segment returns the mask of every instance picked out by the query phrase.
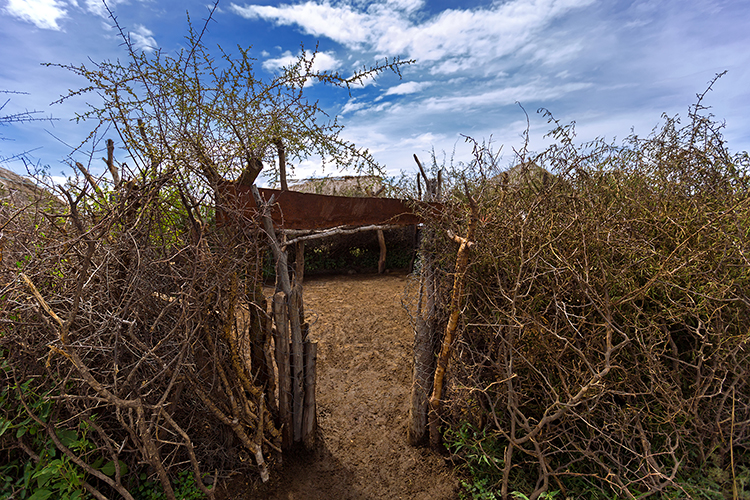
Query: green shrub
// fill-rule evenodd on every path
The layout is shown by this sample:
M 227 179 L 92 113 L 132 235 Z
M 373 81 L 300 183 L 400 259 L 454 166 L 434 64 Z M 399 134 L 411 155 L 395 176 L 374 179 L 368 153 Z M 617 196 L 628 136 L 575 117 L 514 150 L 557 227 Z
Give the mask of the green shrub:
M 205 496 L 195 483 L 194 475 L 189 471 L 183 471 L 178 473 L 173 485 L 176 498 L 183 500 L 203 500 Z M 162 500 L 166 499 L 163 488 L 160 482 L 148 480 L 146 474 L 140 474 L 141 483 L 133 493 L 134 500 Z
M 67 456 L 58 450 L 47 430 L 52 414 L 51 392 L 39 394 L 35 390 L 32 378 L 20 384 L 8 385 L 0 392 L 0 476 L 0 498 L 13 498 L 33 500 L 43 500 L 50 498 L 65 500 L 76 500 L 90 497 L 82 484 L 89 478 L 87 474 Z M 54 433 L 62 444 L 84 460 L 95 458 L 95 448 L 87 438 L 89 428 L 84 422 L 76 429 L 55 428 Z M 10 370 L 6 357 L 0 353 L 1 369 L 6 373 Z M 93 461 L 93 467 L 105 471 L 102 458 Z M 13 446 L 13 442 L 22 444 L 26 451 L 17 446 Z

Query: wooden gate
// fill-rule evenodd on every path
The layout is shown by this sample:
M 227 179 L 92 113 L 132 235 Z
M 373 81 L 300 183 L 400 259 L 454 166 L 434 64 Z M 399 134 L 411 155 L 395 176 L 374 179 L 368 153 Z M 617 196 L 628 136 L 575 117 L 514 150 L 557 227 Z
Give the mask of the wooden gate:
M 268 383 L 267 388 L 277 387 L 278 391 L 269 390 L 268 399 L 277 405 L 282 434 L 282 448 L 289 449 L 299 442 L 312 449 L 317 424 L 315 399 L 317 344 L 309 340 L 309 328 L 304 321 L 303 290 L 301 280 L 303 269 L 298 266 L 305 261 L 299 253 L 305 240 L 367 230 L 380 230 L 391 227 L 417 224 L 421 219 L 412 202 L 395 199 L 367 197 L 359 198 L 321 195 L 259 188 L 226 182 L 219 185 L 220 200 L 217 211 L 217 223 L 224 225 L 240 224 L 244 220 L 260 220 L 267 235 L 274 256 L 276 269 L 276 290 L 273 296 L 268 325 L 263 330 L 266 339 L 254 339 L 254 343 L 269 346 L 271 336 L 274 341 L 273 359 L 277 370 L 265 369 L 267 378 L 277 373 L 276 380 Z M 287 247 L 296 244 L 298 270 L 289 277 Z

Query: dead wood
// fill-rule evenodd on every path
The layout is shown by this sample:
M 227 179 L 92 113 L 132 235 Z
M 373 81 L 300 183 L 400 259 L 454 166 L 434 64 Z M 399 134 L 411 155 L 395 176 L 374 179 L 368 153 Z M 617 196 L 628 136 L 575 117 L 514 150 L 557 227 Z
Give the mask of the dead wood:
M 429 401 L 429 426 L 431 446 L 435 449 L 439 448 L 441 439 L 438 429 L 440 417 L 441 401 L 445 374 L 457 334 L 458 324 L 465 285 L 465 278 L 468 266 L 470 248 L 475 244 L 473 240 L 478 220 L 478 210 L 476 202 L 470 195 L 466 185 L 466 195 L 469 200 L 470 208 L 470 218 L 465 238 L 449 233 L 449 237 L 459 244 L 456 260 L 454 275 L 454 281 L 449 312 L 449 318 L 443 338 L 442 345 L 437 361 L 432 390 L 432 394 Z
M 377 232 L 378 239 L 380 252 L 379 256 L 378 265 L 378 273 L 381 274 L 385 271 L 386 254 L 387 250 L 384 234 L 382 229 L 379 229 Z
M 287 296 L 282 292 L 277 292 L 273 298 L 273 313 L 276 327 L 274 337 L 276 349 L 276 361 L 278 369 L 279 411 L 279 419 L 282 436 L 282 444 L 285 449 L 292 447 L 294 425 L 293 416 L 292 383 L 290 363 L 290 352 L 289 317 Z
M 316 381 L 317 373 L 316 367 L 317 361 L 317 342 L 304 341 L 304 362 L 305 366 L 304 375 L 304 391 L 305 389 L 303 412 L 302 441 L 306 449 L 311 450 L 315 448 L 316 441 L 315 437 L 317 429 Z

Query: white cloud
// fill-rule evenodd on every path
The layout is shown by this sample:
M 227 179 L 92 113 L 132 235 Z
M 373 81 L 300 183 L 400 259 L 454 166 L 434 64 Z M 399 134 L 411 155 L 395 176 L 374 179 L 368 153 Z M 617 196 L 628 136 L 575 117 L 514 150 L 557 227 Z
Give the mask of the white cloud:
M 366 106 L 366 103 L 359 101 L 355 98 L 351 98 L 345 105 L 342 109 L 341 112 L 342 115 L 345 114 L 358 111 Z
M 107 18 L 108 14 L 103 2 L 100 0 L 85 0 L 85 5 L 88 11 L 103 18 Z M 110 8 L 112 8 L 113 4 L 109 2 Z
M 62 186 L 63 185 L 68 181 L 67 177 L 60 175 L 61 176 L 56 176 L 52 175 L 54 176 L 50 176 L 50 179 L 53 184 L 56 185 Z
M 102 0 L 85 0 L 85 4 L 86 10 L 91 13 L 100 17 L 107 19 L 109 18 L 109 14 Z M 110 10 L 114 11 L 117 5 L 121 3 L 127 3 L 127 0 L 107 0 L 107 5 Z
M 315 54 L 311 70 L 314 72 L 321 72 L 334 71 L 340 68 L 342 64 L 332 52 L 319 52 Z M 261 64 L 266 71 L 272 72 L 293 65 L 298 61 L 301 54 L 294 55 L 289 51 L 285 51 L 280 57 L 267 59 Z M 308 61 L 312 54 L 307 56 Z
M 416 11 L 425 4 L 424 0 L 387 0 L 386 4 L 395 8 L 401 10 L 408 12 Z
M 558 99 L 564 95 L 592 87 L 591 83 L 569 83 L 561 85 L 547 85 L 541 82 L 534 82 L 527 84 L 480 92 L 476 91 L 472 94 L 463 94 L 445 97 L 432 97 L 421 102 L 420 106 L 429 111 L 453 111 L 466 110 L 472 108 L 483 107 L 487 108 L 514 104 L 516 102 L 540 102 Z
M 4 10 L 10 15 L 31 23 L 41 29 L 62 30 L 57 21 L 68 16 L 65 8 L 68 3 L 57 0 L 8 0 L 8 3 Z
M 157 42 L 153 36 L 154 34 L 152 31 L 141 25 L 135 25 L 135 31 L 129 33 L 130 38 L 133 45 L 134 49 L 150 52 L 158 48 Z
M 428 132 L 416 135 L 413 135 L 409 137 L 403 138 L 393 146 L 399 149 L 411 149 L 417 151 L 421 151 L 430 150 L 434 144 L 446 142 L 449 138 L 443 134 L 436 134 L 431 132 Z
M 356 112 L 371 117 L 384 111 L 390 116 L 400 116 L 402 120 L 409 120 L 411 116 L 420 116 L 442 114 L 464 113 L 474 110 L 482 110 L 497 109 L 517 103 L 539 103 L 553 101 L 580 91 L 593 88 L 594 84 L 587 82 L 579 82 L 561 83 L 557 81 L 552 82 L 545 79 L 538 79 L 531 82 L 512 86 L 481 88 L 475 87 L 471 93 L 467 93 L 462 88 L 450 94 L 434 93 L 418 99 L 412 97 L 407 100 L 394 103 L 385 103 L 374 106 L 365 101 L 352 99 L 343 107 L 342 114 Z M 384 95 L 405 95 L 421 91 L 412 85 L 420 86 L 415 82 L 408 82 L 391 88 Z M 425 82 L 424 88 L 432 84 Z
M 318 71 L 334 71 L 341 67 L 341 62 L 337 59 L 333 53 L 329 52 L 318 52 L 315 57 L 315 60 L 313 66 L 313 70 Z
M 432 82 L 415 82 L 411 81 L 400 84 L 390 88 L 385 92 L 385 95 L 402 95 L 411 94 L 419 92 L 423 89 L 432 85 Z
M 347 6 L 335 7 L 328 4 L 320 5 L 310 1 L 303 4 L 293 5 L 283 5 L 279 7 L 252 5 L 240 6 L 236 4 L 230 4 L 230 10 L 248 19 L 261 19 L 272 20 L 281 25 L 290 25 L 297 24 L 305 31 L 315 36 L 325 36 L 347 45 L 357 44 L 366 40 L 371 27 L 366 15 L 356 12 Z
M 435 72 L 451 73 L 475 67 L 483 62 L 512 54 L 524 48 L 532 38 L 560 17 L 574 10 L 591 4 L 595 0 L 513 0 L 501 3 L 494 3 L 485 8 L 446 10 L 428 20 L 416 15 L 423 2 L 416 0 L 395 0 L 370 4 L 364 9 L 357 10 L 353 5 L 322 3 L 309 1 L 292 5 L 268 6 L 231 4 L 231 11 L 249 19 L 263 19 L 281 25 L 297 25 L 303 32 L 316 37 L 327 37 L 352 49 L 373 51 L 379 54 L 399 55 L 415 59 L 420 63 L 442 63 L 435 66 Z
M 279 69 L 289 66 L 293 64 L 298 61 L 298 56 L 292 55 L 290 51 L 285 51 L 280 57 L 276 58 L 270 58 L 265 60 L 262 64 L 263 68 L 267 71 L 272 72 Z

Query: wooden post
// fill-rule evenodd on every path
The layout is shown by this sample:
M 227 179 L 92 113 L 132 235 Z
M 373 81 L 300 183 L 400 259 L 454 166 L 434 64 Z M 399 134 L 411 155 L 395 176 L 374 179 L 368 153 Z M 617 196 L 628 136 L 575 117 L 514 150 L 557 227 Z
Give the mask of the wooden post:
M 305 240 L 296 243 L 296 279 L 297 283 L 302 283 L 304 279 L 304 272 L 305 264 L 304 260 L 305 248 Z
M 378 240 L 380 249 L 380 253 L 378 265 L 378 273 L 383 274 L 385 270 L 386 252 L 386 246 L 383 229 L 378 229 L 377 232 Z
M 270 312 L 266 311 L 263 318 L 264 320 L 263 328 L 264 334 L 264 343 L 263 350 L 264 360 L 267 371 L 267 383 L 265 387 L 267 405 L 271 412 L 278 415 L 278 404 L 275 395 L 278 382 L 273 370 L 275 354 L 271 351 L 271 340 L 273 337 L 273 311 Z
M 291 326 L 292 365 L 293 369 L 291 380 L 292 384 L 293 404 L 294 442 L 299 442 L 302 438 L 302 423 L 303 419 L 302 411 L 304 395 L 304 358 L 302 338 L 302 329 L 300 319 L 300 307 L 302 299 L 302 288 L 300 284 L 296 283 L 289 298 L 289 318 Z
M 420 289 L 418 301 L 415 330 L 413 375 L 411 391 L 411 402 L 409 414 L 409 425 L 407 429 L 407 436 L 409 443 L 413 446 L 424 444 L 427 440 L 428 399 L 431 392 L 435 367 L 435 356 L 437 333 L 434 323 L 436 312 L 435 294 L 437 290 L 436 283 L 436 274 L 432 260 L 424 252 L 423 258 Z
M 273 375 L 266 363 L 265 348 L 267 340 L 266 319 L 267 302 L 261 295 L 256 301 L 249 301 L 250 309 L 249 313 L 250 319 L 249 331 L 251 358 L 251 373 L 257 385 L 266 386 L 273 377 Z
M 408 268 L 409 275 L 414 272 L 414 265 L 419 252 L 419 239 L 418 237 L 419 233 L 417 225 L 410 226 L 410 228 L 412 247 L 412 252 Z
M 286 449 L 291 448 L 293 441 L 293 423 L 290 398 L 292 393 L 291 386 L 290 368 L 288 319 L 289 319 L 286 296 L 283 292 L 277 292 L 273 298 L 273 311 L 276 327 L 275 343 L 276 359 L 278 370 L 279 404 L 279 417 L 282 430 L 282 447 Z
M 315 436 L 317 425 L 316 402 L 316 372 L 317 350 L 317 343 L 308 341 L 304 343 L 304 352 L 305 368 L 304 372 L 305 382 L 305 392 L 303 412 L 303 421 L 302 440 L 304 445 L 308 450 L 312 450 L 315 445 Z
M 262 219 L 264 228 L 268 236 L 271 248 L 276 261 L 276 291 L 282 290 L 287 296 L 291 295 L 291 287 L 287 265 L 288 261 L 284 243 L 277 239 L 270 212 L 270 206 L 272 205 L 273 197 L 269 202 L 265 202 L 260 195 L 256 185 L 254 183 L 250 188 L 257 206 L 262 213 Z
M 422 230 L 420 251 L 422 260 L 421 267 L 421 280 L 417 308 L 414 349 L 414 363 L 407 437 L 409 443 L 413 446 L 424 444 L 428 437 L 428 399 L 433 389 L 435 366 L 435 355 L 439 339 L 439 333 L 435 324 L 436 314 L 437 275 L 433 256 L 435 243 L 434 230 L 426 226 Z M 413 155 L 425 184 L 424 197 L 425 201 L 440 201 L 440 175 L 435 179 L 430 179 L 416 155 Z M 419 174 L 417 180 L 421 200 L 422 194 Z
M 471 211 L 471 216 L 467 231 L 467 236 L 463 238 L 448 231 L 449 237 L 460 244 L 456 259 L 454 283 L 451 300 L 449 320 L 443 337 L 441 350 L 437 362 L 433 384 L 433 391 L 429 401 L 429 422 L 430 444 L 433 449 L 439 449 L 441 440 L 438 431 L 443 385 L 454 341 L 460 333 L 457 328 L 460 314 L 462 297 L 465 284 L 465 277 L 467 269 L 470 249 L 474 244 L 473 240 L 478 218 L 478 209 L 475 201 L 470 195 L 468 186 L 465 183 L 466 195 L 469 200 Z
M 273 302 L 274 319 L 277 327 L 276 346 L 277 365 L 279 373 L 279 414 L 282 426 L 282 447 L 289 449 L 294 443 L 303 440 L 303 409 L 305 402 L 305 372 L 303 339 L 307 334 L 307 329 L 303 332 L 303 323 L 302 286 L 298 278 L 291 287 L 287 265 L 286 241 L 284 237 L 278 241 L 268 209 L 274 197 L 267 203 L 262 199 L 256 186 L 252 184 L 251 191 L 258 207 L 262 212 L 262 221 L 276 259 L 277 289 Z M 314 390 L 311 395 L 314 401 Z

